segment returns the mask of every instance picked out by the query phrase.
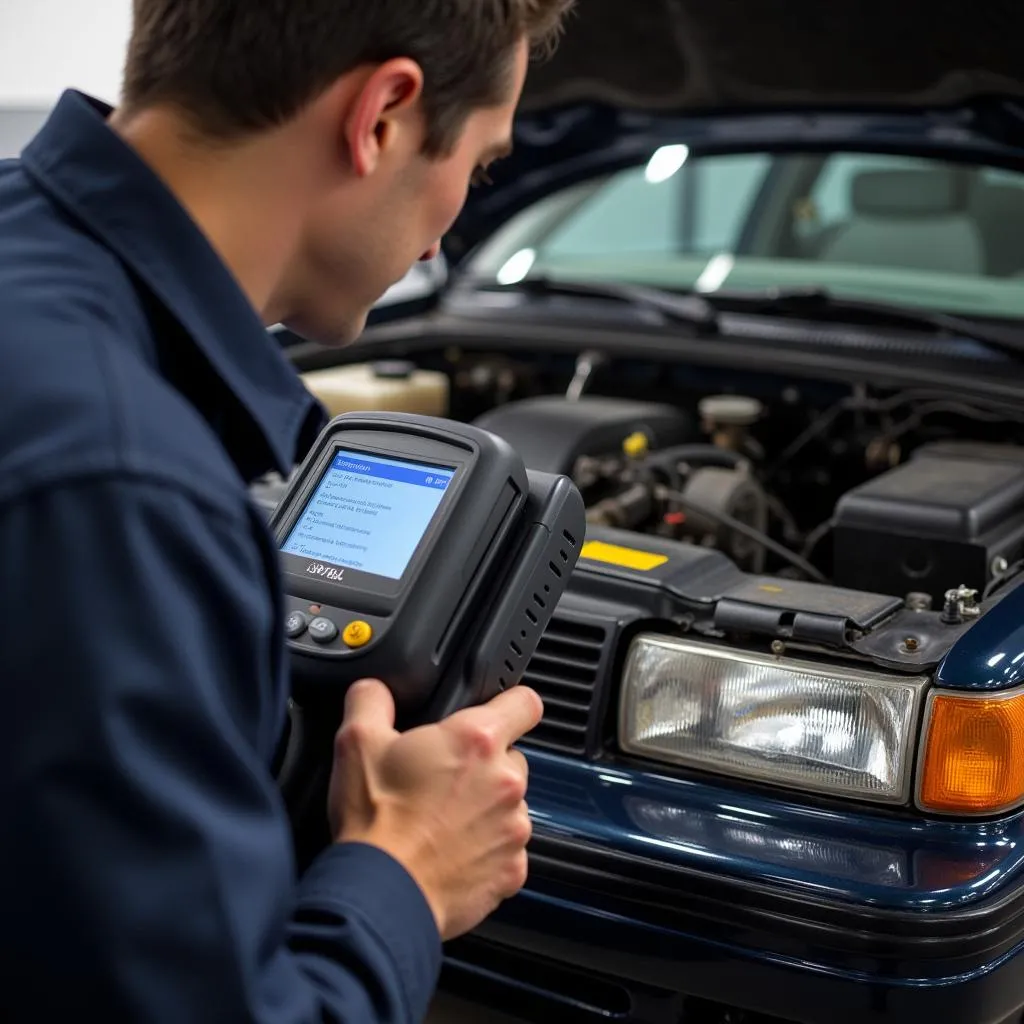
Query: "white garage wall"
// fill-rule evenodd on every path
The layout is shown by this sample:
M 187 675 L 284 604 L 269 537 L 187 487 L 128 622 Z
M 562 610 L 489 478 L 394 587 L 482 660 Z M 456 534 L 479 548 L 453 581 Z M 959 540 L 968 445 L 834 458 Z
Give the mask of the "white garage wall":
M 119 96 L 124 55 L 130 29 L 132 0 L 0 0 L 0 159 L 17 155 L 36 131 L 61 93 L 69 86 L 80 89 L 114 104 Z
M 113 103 L 118 99 L 124 54 L 130 29 L 131 0 L 30 0 L 21 4 L 16 0 L 0 0 L 0 108 L 49 108 L 65 88 L 73 86 Z

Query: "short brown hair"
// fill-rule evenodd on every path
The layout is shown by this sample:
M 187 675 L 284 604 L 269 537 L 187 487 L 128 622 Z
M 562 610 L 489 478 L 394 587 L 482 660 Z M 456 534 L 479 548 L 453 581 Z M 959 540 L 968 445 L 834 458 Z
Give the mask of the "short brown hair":
M 134 0 L 134 22 L 125 71 L 123 105 L 130 110 L 165 102 L 179 107 L 204 135 L 224 140 L 272 127 L 289 120 L 349 70 L 399 57 L 414 59 L 423 70 L 428 153 L 443 153 L 454 144 L 469 112 L 499 103 L 506 93 L 516 45 L 526 37 L 536 55 L 551 52 L 573 0 Z

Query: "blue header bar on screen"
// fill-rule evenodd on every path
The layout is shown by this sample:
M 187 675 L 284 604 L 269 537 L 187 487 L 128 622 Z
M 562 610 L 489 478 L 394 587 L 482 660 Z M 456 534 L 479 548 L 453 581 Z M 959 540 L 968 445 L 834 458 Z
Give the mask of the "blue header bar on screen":
M 380 458 L 373 456 L 358 456 L 339 453 L 335 458 L 331 466 L 332 470 L 411 484 L 435 489 L 444 490 L 451 481 L 455 471 L 449 469 Z

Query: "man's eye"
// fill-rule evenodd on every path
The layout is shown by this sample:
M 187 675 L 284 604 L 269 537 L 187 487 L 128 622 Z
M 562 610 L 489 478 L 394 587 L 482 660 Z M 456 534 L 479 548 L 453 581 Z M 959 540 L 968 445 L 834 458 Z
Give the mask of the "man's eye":
M 478 167 L 474 172 L 471 179 L 471 184 L 473 187 L 494 184 L 486 169 L 482 167 Z

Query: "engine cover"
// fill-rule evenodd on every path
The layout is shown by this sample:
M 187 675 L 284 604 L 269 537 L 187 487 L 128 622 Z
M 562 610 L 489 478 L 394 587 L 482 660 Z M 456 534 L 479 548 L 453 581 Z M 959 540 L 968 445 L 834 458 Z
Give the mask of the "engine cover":
M 913 592 L 927 593 L 939 604 L 947 591 L 962 585 L 981 591 L 992 578 L 998 559 L 1013 563 L 1024 553 L 1024 450 L 1012 446 L 953 443 L 925 446 L 907 463 L 846 494 L 837 505 L 834 524 L 834 581 L 843 587 L 871 589 L 900 596 Z
M 475 425 L 502 437 L 520 454 L 529 470 L 570 475 L 577 460 L 583 456 L 599 456 L 621 452 L 624 439 L 636 432 L 646 433 L 651 449 L 687 442 L 694 437 L 694 423 L 685 412 L 672 406 L 594 396 L 583 396 L 576 401 L 555 395 L 522 400 L 498 407 L 476 419 Z

